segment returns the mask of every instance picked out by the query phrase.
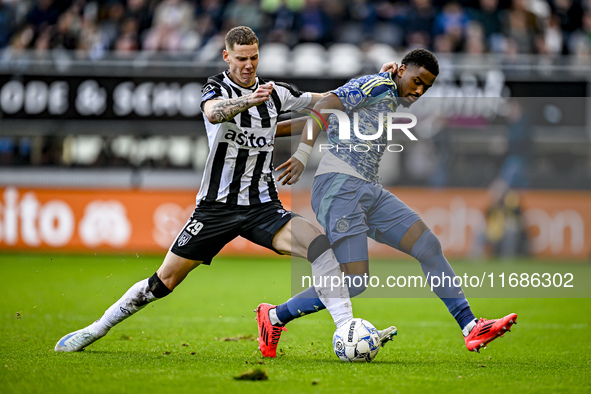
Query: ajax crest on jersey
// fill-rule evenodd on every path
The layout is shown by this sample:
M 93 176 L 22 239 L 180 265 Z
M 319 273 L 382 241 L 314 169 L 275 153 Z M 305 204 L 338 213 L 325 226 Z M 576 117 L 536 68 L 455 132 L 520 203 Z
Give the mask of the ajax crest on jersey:
M 355 318 L 345 324 L 336 330 L 333 336 L 333 349 L 341 361 L 348 362 L 369 362 L 373 360 L 379 351 L 380 343 L 378 331 L 371 323 L 363 319 Z
M 349 228 L 349 223 L 346 219 L 342 218 L 336 222 L 336 228 L 337 232 L 342 233 L 346 232 Z

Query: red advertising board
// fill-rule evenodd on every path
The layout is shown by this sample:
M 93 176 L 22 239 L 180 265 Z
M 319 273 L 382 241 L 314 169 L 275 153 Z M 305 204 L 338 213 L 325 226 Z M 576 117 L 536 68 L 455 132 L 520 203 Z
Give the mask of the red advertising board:
M 0 190 L 0 250 L 60 250 L 67 251 L 118 250 L 128 252 L 165 252 L 195 207 L 195 192 L 181 191 L 39 189 L 7 187 Z M 566 191 L 528 191 L 522 193 L 524 217 L 527 223 L 532 254 L 545 257 L 587 259 L 591 254 L 591 193 Z M 485 190 L 469 189 L 451 189 L 437 190 L 418 188 L 396 188 L 391 191 L 417 211 L 438 236 L 447 255 L 469 256 L 477 236 L 483 231 L 488 198 Z M 292 195 L 289 191 L 280 196 L 286 208 L 295 210 L 314 222 L 314 215 L 310 208 L 309 193 L 301 192 Z M 224 249 L 225 253 L 272 253 L 239 237 Z M 391 256 L 393 252 L 390 248 L 371 242 L 371 256 Z

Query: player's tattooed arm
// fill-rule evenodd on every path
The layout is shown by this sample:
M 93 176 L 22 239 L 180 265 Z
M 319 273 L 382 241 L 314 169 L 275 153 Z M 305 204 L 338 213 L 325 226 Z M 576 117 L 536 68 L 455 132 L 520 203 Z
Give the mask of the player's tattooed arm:
M 212 124 L 220 123 L 228 121 L 235 117 L 239 113 L 252 106 L 249 102 L 249 96 L 243 96 L 238 98 L 223 100 L 213 100 L 209 109 L 206 103 L 205 109 L 207 117 Z
M 232 99 L 216 100 L 207 101 L 204 106 L 204 114 L 211 123 L 220 123 L 228 121 L 233 118 L 239 113 L 253 106 L 259 105 L 264 102 L 269 100 L 273 87 L 272 83 L 268 83 L 260 86 L 254 92 L 248 95 Z

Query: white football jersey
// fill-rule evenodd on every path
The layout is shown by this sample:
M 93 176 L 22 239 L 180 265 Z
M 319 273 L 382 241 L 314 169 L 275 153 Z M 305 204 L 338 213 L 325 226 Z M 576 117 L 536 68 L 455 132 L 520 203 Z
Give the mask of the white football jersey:
M 278 116 L 283 113 L 303 110 L 311 101 L 311 94 L 299 92 L 289 85 L 281 82 L 275 84 L 271 99 L 257 106 L 252 107 L 238 114 L 232 120 L 212 125 L 204 115 L 209 145 L 209 151 L 200 189 L 197 196 L 197 201 L 218 202 L 241 205 L 252 205 L 272 201 L 279 201 L 273 173 L 273 150 Z M 257 76 L 256 83 L 250 88 L 244 88 L 233 82 L 229 77 L 229 70 L 209 78 L 202 91 L 201 109 L 208 100 L 236 98 L 253 93 L 259 85 L 267 83 Z

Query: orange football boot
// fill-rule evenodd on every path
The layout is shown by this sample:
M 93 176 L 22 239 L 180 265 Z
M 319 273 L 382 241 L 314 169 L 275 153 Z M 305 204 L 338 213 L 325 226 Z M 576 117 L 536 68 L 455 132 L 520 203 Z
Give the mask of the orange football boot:
M 276 308 L 277 306 L 265 303 L 261 303 L 256 310 L 257 315 L 256 319 L 258 323 L 258 335 L 259 349 L 264 357 L 276 357 L 276 353 L 277 347 L 282 331 L 287 331 L 287 328 L 283 326 L 276 326 L 272 325 L 269 316 L 269 310 Z
M 480 318 L 476 325 L 465 339 L 466 346 L 469 351 L 473 351 L 480 352 L 480 348 L 485 348 L 488 343 L 510 331 L 511 326 L 516 323 L 517 314 L 512 313 L 502 318 L 490 320 Z

